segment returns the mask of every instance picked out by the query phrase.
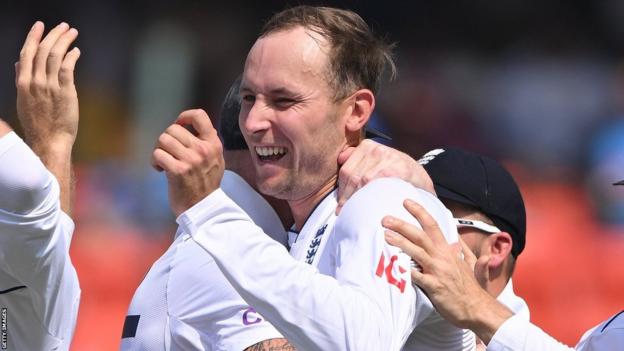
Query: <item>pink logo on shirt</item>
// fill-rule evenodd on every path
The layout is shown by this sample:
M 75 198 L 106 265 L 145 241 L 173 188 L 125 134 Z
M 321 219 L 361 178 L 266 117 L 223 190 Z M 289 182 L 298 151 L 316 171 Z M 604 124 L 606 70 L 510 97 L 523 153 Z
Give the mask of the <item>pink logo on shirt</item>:
M 391 256 L 387 266 L 385 264 L 385 257 L 383 253 L 382 253 L 379 260 L 376 272 L 376 275 L 381 278 L 385 275 L 388 283 L 397 287 L 398 287 L 402 294 L 404 292 L 406 284 L 406 280 L 402 279 L 398 280 L 393 274 L 393 269 L 398 256 L 396 255 Z M 401 266 L 397 266 L 400 274 L 407 272 L 407 270 Z
M 250 307 L 243 312 L 242 320 L 244 325 L 251 325 L 256 324 L 262 322 L 262 320 L 257 313 L 254 308 Z M 255 319 L 250 320 L 250 314 L 252 314 L 251 317 L 255 317 Z

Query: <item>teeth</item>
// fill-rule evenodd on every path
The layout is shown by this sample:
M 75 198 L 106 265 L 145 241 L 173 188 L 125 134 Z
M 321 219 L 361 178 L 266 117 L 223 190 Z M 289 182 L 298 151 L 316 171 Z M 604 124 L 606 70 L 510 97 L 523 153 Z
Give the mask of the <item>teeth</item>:
M 286 153 L 286 148 L 282 147 L 255 147 L 256 152 L 258 155 L 263 157 L 275 155 L 282 155 Z

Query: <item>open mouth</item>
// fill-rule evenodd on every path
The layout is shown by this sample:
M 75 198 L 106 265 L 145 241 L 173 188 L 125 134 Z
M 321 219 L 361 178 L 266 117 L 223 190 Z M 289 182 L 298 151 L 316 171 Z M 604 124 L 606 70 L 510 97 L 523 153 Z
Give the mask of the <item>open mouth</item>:
M 273 146 L 269 146 L 265 147 L 255 147 L 256 153 L 261 161 L 275 161 L 280 159 L 287 154 L 287 149 L 283 147 Z

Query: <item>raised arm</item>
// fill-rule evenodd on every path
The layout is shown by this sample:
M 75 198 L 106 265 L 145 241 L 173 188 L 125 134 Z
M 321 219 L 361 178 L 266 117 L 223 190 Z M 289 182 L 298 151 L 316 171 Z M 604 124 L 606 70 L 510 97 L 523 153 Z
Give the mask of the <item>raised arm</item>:
M 70 46 L 77 36 L 79 32 L 65 23 L 60 24 L 51 30 L 43 40 L 44 24 L 37 21 L 30 30 L 20 53 L 20 58 L 16 65 L 17 109 L 18 118 L 23 128 L 26 142 L 58 181 L 60 186 L 60 201 L 62 210 L 70 215 L 73 184 L 71 162 L 71 152 L 77 134 L 79 113 L 77 93 L 74 83 L 74 67 L 81 53 L 76 47 L 69 51 Z

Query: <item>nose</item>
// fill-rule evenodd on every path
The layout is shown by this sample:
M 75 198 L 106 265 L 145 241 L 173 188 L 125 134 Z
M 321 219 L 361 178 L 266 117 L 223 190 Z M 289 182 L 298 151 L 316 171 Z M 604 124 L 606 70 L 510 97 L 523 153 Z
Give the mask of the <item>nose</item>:
M 256 99 L 251 106 L 247 108 L 243 107 L 239 115 L 239 124 L 243 133 L 250 135 L 263 132 L 269 129 L 271 124 L 270 120 L 271 118 L 271 109 L 264 103 L 260 99 Z

